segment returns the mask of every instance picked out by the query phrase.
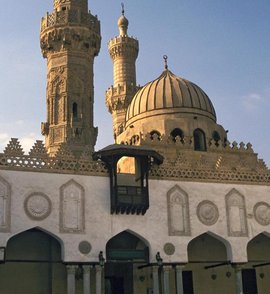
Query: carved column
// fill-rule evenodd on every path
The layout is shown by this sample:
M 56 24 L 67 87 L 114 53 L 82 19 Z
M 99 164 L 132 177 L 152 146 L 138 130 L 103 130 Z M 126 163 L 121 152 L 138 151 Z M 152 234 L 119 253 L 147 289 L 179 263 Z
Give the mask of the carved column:
M 164 294 L 170 294 L 170 290 L 169 275 L 171 268 L 171 266 L 163 266 L 164 278 Z
M 96 268 L 96 294 L 102 294 L 102 267 L 98 265 L 94 268 Z
M 176 293 L 179 294 L 184 294 L 183 283 L 183 278 L 182 274 L 184 266 L 177 265 L 175 271 L 176 269 Z
M 152 266 L 152 270 L 153 284 L 153 294 L 159 294 L 159 278 L 158 271 L 159 267 L 157 266 Z
M 78 266 L 72 265 L 68 265 L 66 266 L 67 270 L 67 294 L 74 294 L 76 293 L 75 286 L 75 275 L 77 267 Z
M 234 266 L 236 277 L 236 284 L 237 294 L 243 294 L 243 290 L 242 277 L 242 267 L 240 265 L 236 265 Z
M 83 294 L 90 294 L 90 276 L 91 266 L 87 265 L 84 265 L 83 268 Z

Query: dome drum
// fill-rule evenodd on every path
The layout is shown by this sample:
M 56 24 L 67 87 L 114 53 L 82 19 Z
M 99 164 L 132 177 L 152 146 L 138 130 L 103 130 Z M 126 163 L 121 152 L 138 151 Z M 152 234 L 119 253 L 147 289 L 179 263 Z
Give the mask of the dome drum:
M 177 136 L 179 132 L 182 133 L 183 138 L 190 138 L 190 139 L 194 137 L 194 131 L 198 129 L 202 130 L 205 136 L 206 144 L 207 146 L 211 140 L 225 142 L 227 137 L 227 135 L 223 127 L 215 123 L 210 119 L 206 117 L 198 117 L 191 115 L 184 114 L 183 116 L 180 112 L 179 114 L 173 113 L 169 118 L 167 112 L 166 114 L 157 116 L 147 117 L 134 122 L 133 124 L 129 124 L 126 128 L 124 132 L 117 139 L 117 143 L 126 142 L 124 143 L 132 144 L 132 138 L 139 135 L 145 136 L 149 135 L 153 132 L 159 134 L 161 138 L 176 140 L 173 137 Z M 174 134 L 174 130 L 178 130 L 175 135 Z

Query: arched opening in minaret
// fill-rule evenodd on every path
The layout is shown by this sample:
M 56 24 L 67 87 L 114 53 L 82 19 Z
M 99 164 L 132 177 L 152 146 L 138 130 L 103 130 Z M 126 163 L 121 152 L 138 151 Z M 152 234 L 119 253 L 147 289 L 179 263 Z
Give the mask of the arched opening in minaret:
M 206 144 L 205 133 L 200 129 L 196 129 L 193 134 L 194 140 L 194 150 L 197 151 L 206 151 Z
M 62 262 L 61 245 L 57 239 L 41 230 L 35 228 L 26 231 L 14 236 L 8 241 L 5 254 L 5 263 L 0 264 L 0 293 L 6 293 L 19 294 L 23 293 L 32 294 L 42 293 L 47 294 L 56 293 L 66 293 L 66 270 L 65 266 Z
M 78 118 L 78 107 L 77 103 L 74 102 L 72 106 L 72 115 L 74 120 L 77 120 Z

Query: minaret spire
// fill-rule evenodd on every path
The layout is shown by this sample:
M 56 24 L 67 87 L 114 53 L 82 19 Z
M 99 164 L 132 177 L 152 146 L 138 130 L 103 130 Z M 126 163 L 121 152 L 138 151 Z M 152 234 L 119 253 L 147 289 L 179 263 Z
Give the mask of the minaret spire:
M 45 137 L 45 145 L 50 155 L 54 155 L 62 143 L 67 143 L 71 150 L 75 153 L 80 153 L 86 148 L 93 150 L 96 141 L 97 131 L 93 124 L 93 104 L 94 100 L 93 69 L 94 58 L 98 55 L 100 48 L 100 24 L 97 18 L 88 12 L 88 0 L 54 0 L 54 11 L 42 19 L 40 38 L 43 57 L 47 59 L 47 121 L 42 124 L 42 133 Z
M 122 9 L 122 14 L 119 19 L 118 22 L 118 24 L 120 36 L 127 36 L 127 32 L 129 23 L 128 19 L 125 16 L 125 12 L 124 5 L 125 4 L 121 3 Z
M 113 123 L 114 135 L 116 143 L 119 143 L 118 136 L 123 132 L 125 120 L 125 115 L 127 108 L 138 88 L 136 85 L 136 61 L 139 50 L 139 45 L 138 40 L 128 36 L 127 32 L 129 23 L 128 19 L 125 16 L 124 4 L 122 2 L 122 14 L 118 20 L 119 36 L 111 39 L 108 45 L 109 52 L 113 62 L 114 76 L 114 85 L 110 87 L 106 94 L 106 104 L 113 117 Z

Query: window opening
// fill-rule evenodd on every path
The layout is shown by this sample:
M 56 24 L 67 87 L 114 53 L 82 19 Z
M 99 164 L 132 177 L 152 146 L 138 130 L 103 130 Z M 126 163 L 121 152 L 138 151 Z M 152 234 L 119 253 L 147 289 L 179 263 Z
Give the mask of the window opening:
M 206 151 L 206 145 L 205 136 L 204 132 L 200 129 L 196 129 L 193 134 L 194 140 L 194 150 L 197 151 Z

